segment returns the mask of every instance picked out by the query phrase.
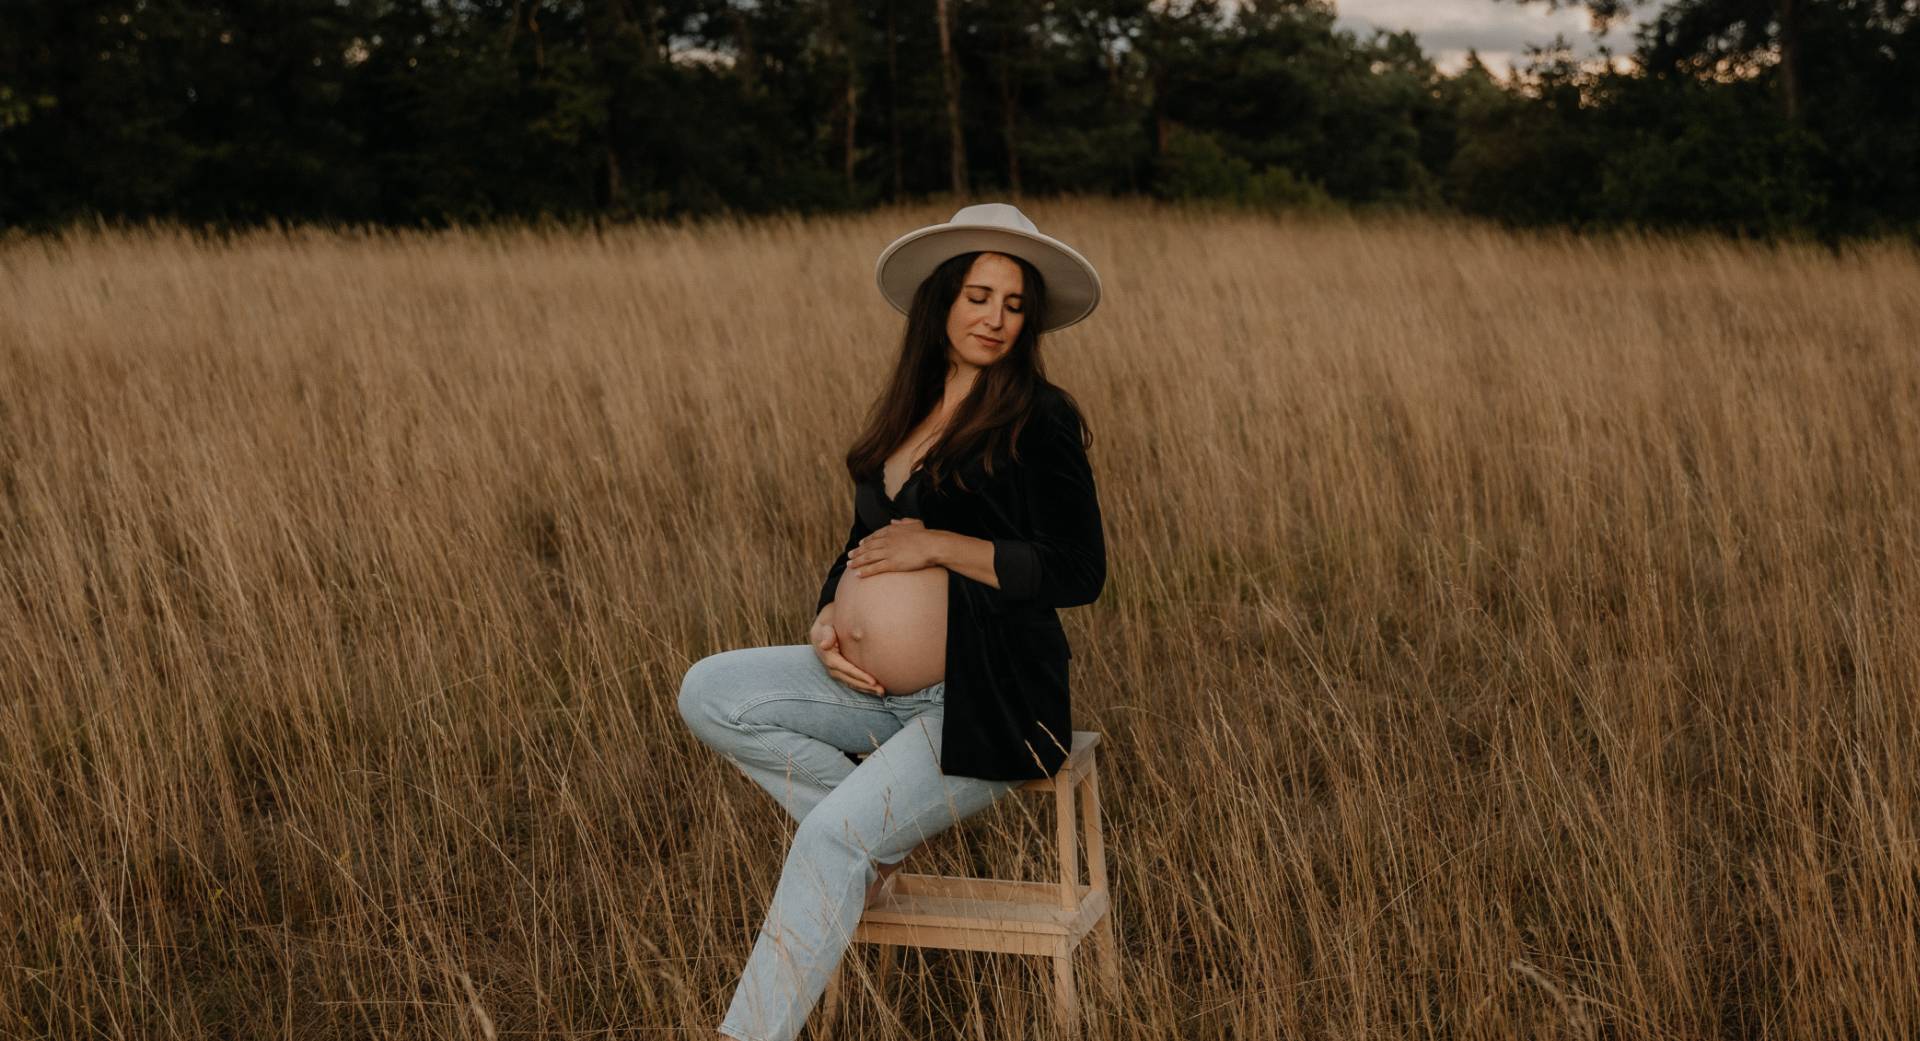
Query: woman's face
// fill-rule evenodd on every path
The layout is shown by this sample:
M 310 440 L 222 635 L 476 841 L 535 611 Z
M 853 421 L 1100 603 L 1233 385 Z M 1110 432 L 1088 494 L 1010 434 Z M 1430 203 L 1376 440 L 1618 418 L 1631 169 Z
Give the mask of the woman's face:
M 950 345 L 949 362 L 979 368 L 987 367 L 1004 357 L 1020 333 L 1024 320 L 1023 274 L 1019 265 L 1003 254 L 987 252 L 977 257 L 970 267 L 961 290 L 951 306 L 946 328 Z

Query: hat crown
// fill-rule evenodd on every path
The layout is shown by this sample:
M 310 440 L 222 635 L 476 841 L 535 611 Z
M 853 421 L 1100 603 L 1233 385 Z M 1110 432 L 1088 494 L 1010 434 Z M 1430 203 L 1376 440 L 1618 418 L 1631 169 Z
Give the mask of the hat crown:
M 1015 206 L 1005 203 L 981 203 L 963 207 L 955 213 L 948 223 L 954 225 L 981 226 L 1007 228 L 1038 234 L 1037 227 Z

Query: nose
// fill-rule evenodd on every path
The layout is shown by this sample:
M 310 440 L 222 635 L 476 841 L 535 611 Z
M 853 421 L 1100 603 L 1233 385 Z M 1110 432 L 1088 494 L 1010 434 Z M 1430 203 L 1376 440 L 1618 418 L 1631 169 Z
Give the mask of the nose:
M 997 304 L 989 311 L 986 321 L 989 328 L 996 330 L 1000 329 L 1004 323 L 1005 304 Z

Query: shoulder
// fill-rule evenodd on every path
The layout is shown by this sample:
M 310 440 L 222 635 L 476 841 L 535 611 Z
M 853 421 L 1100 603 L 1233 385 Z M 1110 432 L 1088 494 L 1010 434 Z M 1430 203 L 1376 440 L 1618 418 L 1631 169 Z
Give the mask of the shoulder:
M 1036 391 L 1032 405 L 1018 438 L 1023 450 L 1054 452 L 1080 447 L 1082 441 L 1084 420 L 1076 404 L 1068 394 L 1053 384 L 1041 382 Z
M 1078 421 L 1080 417 L 1076 406 L 1066 392 L 1056 385 L 1048 382 L 1041 382 L 1036 386 L 1029 415 L 1030 421 L 1046 421 L 1055 423 L 1068 420 Z
M 1078 437 L 1085 424 L 1084 417 L 1075 400 L 1066 392 L 1052 383 L 1043 383 L 1035 401 L 1034 418 L 1045 421 L 1046 425 L 1053 430 L 1062 431 Z

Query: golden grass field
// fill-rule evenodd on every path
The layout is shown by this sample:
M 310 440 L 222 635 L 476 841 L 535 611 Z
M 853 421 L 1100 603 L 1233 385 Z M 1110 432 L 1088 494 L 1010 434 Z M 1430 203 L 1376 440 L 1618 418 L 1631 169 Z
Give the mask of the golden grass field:
M 1081 962 L 1088 1033 L 1097 1038 L 1917 1038 L 1920 1017 L 1920 254 L 1891 244 L 1831 253 L 1707 240 L 1569 237 L 1409 219 L 1276 219 L 1058 199 L 1024 208 L 1101 267 L 1108 296 L 1094 318 L 1045 342 L 1048 373 L 1087 409 L 1111 569 L 1099 603 L 1061 613 L 1074 646 L 1075 725 L 1106 734 L 1102 786 L 1126 987 L 1107 995 Z M 792 829 L 774 802 L 687 732 L 674 699 L 691 662 L 729 647 L 804 642 L 815 593 L 846 532 L 850 488 L 839 460 L 896 349 L 900 322 L 870 280 L 879 248 L 951 204 L 836 218 L 574 233 L 275 231 L 215 242 L 170 230 L 84 232 L 0 243 L 0 1028 L 3 1038 L 712 1038 L 771 892 Z M 855 985 L 835 1038 L 1050 1038 L 1045 960 L 932 952 L 909 957 L 876 994 Z M 1025 795 L 926 844 L 915 870 L 1047 877 L 1047 804 Z

